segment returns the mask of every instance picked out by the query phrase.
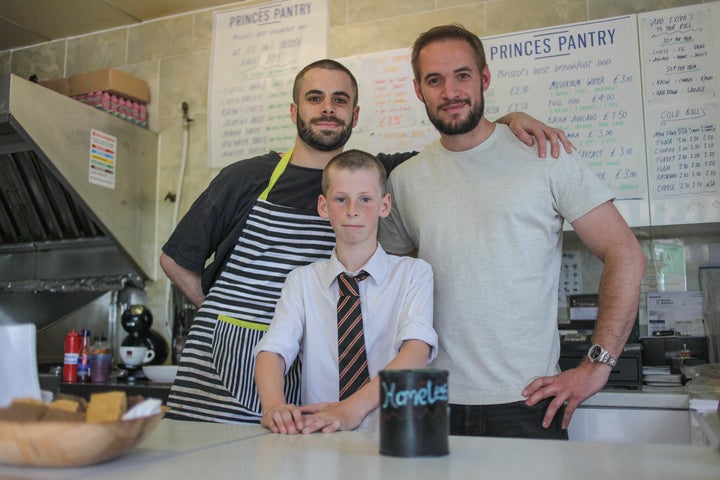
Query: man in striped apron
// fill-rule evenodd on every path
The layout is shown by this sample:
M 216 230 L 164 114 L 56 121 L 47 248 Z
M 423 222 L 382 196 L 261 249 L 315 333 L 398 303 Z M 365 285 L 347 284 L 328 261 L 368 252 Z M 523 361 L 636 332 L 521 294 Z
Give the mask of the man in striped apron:
M 286 275 L 295 268 L 330 256 L 334 243 L 334 235 L 329 223 L 317 214 L 317 199 L 321 192 L 322 169 L 332 157 L 341 152 L 358 120 L 357 82 L 349 70 L 340 63 L 325 59 L 308 65 L 296 75 L 290 112 L 298 132 L 293 149 L 283 155 L 274 152 L 234 163 L 224 168 L 193 204 L 163 247 L 160 263 L 167 276 L 199 309 L 191 326 L 167 404 L 171 409 L 166 418 L 227 423 L 260 423 L 261 409 L 254 381 L 253 348 L 268 328 Z M 516 127 L 529 139 L 528 133 L 554 138 L 555 149 L 559 133 L 524 115 Z M 285 379 L 286 401 L 300 404 L 300 365 L 295 364 Z M 388 171 L 415 153 L 378 156 Z M 206 267 L 205 262 L 214 255 L 213 261 Z

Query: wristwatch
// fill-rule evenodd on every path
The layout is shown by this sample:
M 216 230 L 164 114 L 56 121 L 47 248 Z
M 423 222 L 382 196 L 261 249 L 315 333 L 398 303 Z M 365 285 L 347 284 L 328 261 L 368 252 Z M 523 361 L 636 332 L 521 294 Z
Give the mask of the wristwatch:
M 591 362 L 603 363 L 609 365 L 610 367 L 614 367 L 617 361 L 602 345 L 598 344 L 593 344 L 589 349 L 587 355 Z

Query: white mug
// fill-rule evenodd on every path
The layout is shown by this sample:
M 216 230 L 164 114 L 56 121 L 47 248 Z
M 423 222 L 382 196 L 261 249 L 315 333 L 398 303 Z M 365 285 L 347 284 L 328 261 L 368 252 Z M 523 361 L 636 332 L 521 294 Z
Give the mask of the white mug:
M 155 352 L 147 347 L 143 346 L 120 346 L 121 358 L 125 365 L 130 367 L 137 366 L 148 363 L 153 360 L 155 356 Z

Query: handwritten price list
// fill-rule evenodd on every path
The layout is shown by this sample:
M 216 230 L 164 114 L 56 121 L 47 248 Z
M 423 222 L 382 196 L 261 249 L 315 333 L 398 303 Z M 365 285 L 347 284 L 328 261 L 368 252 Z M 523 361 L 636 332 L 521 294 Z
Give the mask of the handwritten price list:
M 716 125 L 711 123 L 684 123 L 656 129 L 653 135 L 654 142 L 651 147 L 654 161 L 654 192 L 656 197 L 688 194 L 715 193 L 719 191 L 718 182 L 717 131 Z
M 358 148 L 375 153 L 383 152 L 388 153 L 420 150 L 438 135 L 427 119 L 423 105 L 416 97 L 413 87 L 413 74 L 410 62 L 410 49 L 404 49 L 342 58 L 338 60 L 348 67 L 357 78 L 360 93 L 359 97 L 360 115 L 359 121 L 348 144 L 352 148 Z
M 282 152 L 292 147 L 296 132 L 295 126 L 290 120 L 289 106 L 291 102 L 294 77 L 304 65 L 324 56 L 327 43 L 327 4 L 323 1 L 299 1 L 285 0 L 277 2 L 215 13 L 210 93 L 210 160 L 213 167 L 221 167 L 236 161 L 263 154 L 271 150 Z
M 686 196 L 697 202 L 698 196 L 715 195 L 720 191 L 717 134 L 719 116 L 717 102 L 717 47 L 713 34 L 711 10 L 707 7 L 688 11 L 671 10 L 640 18 L 643 50 L 643 71 L 646 78 L 646 121 L 648 125 L 648 155 L 650 163 L 652 194 L 655 199 Z

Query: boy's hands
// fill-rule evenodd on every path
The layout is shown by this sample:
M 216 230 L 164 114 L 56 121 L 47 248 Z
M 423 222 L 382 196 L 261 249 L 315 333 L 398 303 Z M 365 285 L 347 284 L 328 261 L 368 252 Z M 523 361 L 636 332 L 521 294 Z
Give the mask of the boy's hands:
M 302 411 L 298 407 L 292 404 L 281 404 L 264 411 L 261 421 L 261 426 L 268 428 L 274 433 L 293 434 L 301 432 L 305 427 Z
M 337 431 L 341 431 L 353 430 L 359 426 L 365 416 L 357 407 L 353 405 L 349 398 L 348 400 L 331 403 L 318 403 L 300 407 L 301 412 L 305 414 L 304 421 L 305 427 L 301 430 L 304 434 L 322 431 L 322 433 L 331 433 Z
M 358 427 L 364 418 L 363 414 L 358 414 L 357 408 L 347 401 L 329 403 L 319 403 L 298 407 L 291 404 L 284 404 L 271 408 L 264 412 L 261 421 L 261 426 L 268 428 L 274 433 L 289 434 L 301 433 L 306 434 L 317 432 L 330 433 L 342 430 L 353 430 Z

